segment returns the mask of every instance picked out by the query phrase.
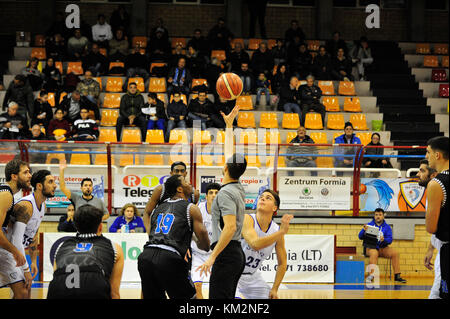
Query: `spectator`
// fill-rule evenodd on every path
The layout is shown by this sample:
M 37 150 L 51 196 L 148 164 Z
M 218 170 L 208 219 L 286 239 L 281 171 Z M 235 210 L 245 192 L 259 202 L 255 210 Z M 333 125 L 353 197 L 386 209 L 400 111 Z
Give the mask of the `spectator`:
M 46 54 L 47 58 L 53 58 L 55 62 L 56 61 L 64 61 L 66 58 L 66 54 L 67 50 L 65 41 L 66 41 L 62 35 L 58 33 L 48 38 L 45 41 Z
M 245 62 L 241 62 L 241 68 L 236 74 L 241 78 L 243 85 L 242 95 L 249 95 L 253 93 L 254 91 L 255 82 L 253 73 L 249 70 L 249 64 Z
M 255 76 L 258 76 L 262 71 L 266 76 L 270 76 L 273 69 L 274 64 L 274 60 L 271 52 L 267 48 L 267 43 L 263 42 L 259 44 L 259 48 L 253 54 L 251 60 L 250 67 L 254 73 Z
M 59 34 L 65 39 L 63 40 L 68 40 L 71 34 L 71 31 L 66 25 L 65 17 L 63 12 L 57 12 L 55 16 L 55 20 L 47 31 L 46 34 L 47 37 L 53 37 L 57 34 Z M 48 56 L 48 51 L 47 54 Z
M 204 78 L 205 74 L 205 66 L 207 62 L 206 58 L 202 55 L 192 46 L 188 46 L 188 51 L 186 57 L 186 68 L 190 71 L 192 79 L 193 78 Z
M 109 65 L 108 60 L 100 51 L 99 45 L 97 43 L 93 43 L 90 51 L 87 55 L 82 58 L 82 66 L 83 70 L 90 70 L 93 76 L 101 76 L 106 74 L 108 70 Z
M 302 119 L 301 121 L 304 125 L 306 116 L 307 112 L 316 112 L 320 114 L 322 118 L 323 127 L 325 127 L 325 123 L 326 109 L 324 105 L 320 103 L 320 99 L 322 95 L 321 89 L 316 85 L 314 85 L 314 76 L 310 75 L 306 77 L 307 84 L 300 86 L 299 89 L 301 103 L 302 113 Z
M 271 102 L 270 93 L 269 89 L 270 83 L 267 79 L 264 73 L 265 72 L 261 72 L 258 77 L 256 81 L 256 94 L 257 92 L 256 101 L 256 105 L 260 105 L 260 101 L 262 93 L 264 93 L 266 101 L 266 106 L 270 106 Z
M 332 68 L 331 59 L 326 50 L 325 46 L 321 45 L 319 48 L 319 54 L 314 57 L 313 62 L 312 69 L 313 73 L 318 80 L 331 80 L 331 74 Z
M 62 102 L 61 101 L 60 106 L 64 111 L 64 115 L 67 120 L 72 124 L 78 119 L 80 118 L 80 112 L 82 107 L 87 107 L 89 110 L 94 112 L 95 121 L 99 122 L 100 118 L 99 108 L 96 104 L 92 102 L 86 97 L 81 95 L 79 91 L 76 90 L 71 93 L 65 96 Z
M 348 55 L 348 48 L 346 42 L 340 38 L 340 32 L 337 31 L 333 33 L 333 37 L 331 40 L 327 40 L 325 44 L 326 50 L 332 57 L 336 56 L 338 52 L 338 49 L 342 48 L 344 51 L 344 55 Z
M 168 124 L 165 137 L 165 143 L 169 142 L 170 134 L 171 130 L 175 128 L 186 128 L 186 124 L 185 119 L 187 115 L 187 108 L 185 104 L 181 100 L 181 96 L 180 92 L 176 91 L 173 94 L 173 101 L 168 104 L 167 111 L 168 119 Z
M 373 58 L 371 53 L 371 49 L 368 44 L 368 41 L 366 37 L 361 37 L 359 44 L 355 46 L 350 54 L 352 58 L 352 62 L 356 64 L 358 70 L 359 80 L 365 81 L 365 69 L 373 63 Z
M 87 37 L 83 36 L 81 32 L 81 29 L 75 29 L 74 32 L 74 36 L 70 37 L 68 41 L 67 49 L 68 59 L 72 61 L 77 61 L 81 60 L 82 56 L 84 56 L 87 49 L 88 44 L 89 46 L 89 41 Z
M 166 110 L 164 104 L 165 103 L 158 98 L 156 93 L 150 92 L 148 95 L 148 102 L 143 106 L 142 112 L 146 115 L 147 119 L 147 130 L 152 130 L 156 128 L 165 132 L 165 128 L 167 119 Z
M 118 31 L 116 30 L 122 29 L 127 35 L 130 25 L 130 17 L 126 10 L 124 4 L 120 4 L 117 9 L 113 11 L 110 19 L 110 23 L 113 34 L 114 34 Z
M 343 48 L 339 48 L 338 51 L 337 56 L 335 56 L 332 60 L 332 71 L 331 69 L 332 78 L 336 80 L 343 81 L 352 81 L 355 79 L 354 78 L 351 73 L 352 73 L 352 63 L 350 59 L 345 56 Z
M 99 131 L 97 123 L 93 120 L 89 118 L 89 110 L 86 106 L 82 106 L 80 112 L 80 119 L 76 119 L 72 127 L 72 140 L 79 141 L 93 141 L 97 140 L 99 135 Z
M 296 76 L 292 76 L 289 85 L 281 88 L 280 93 L 280 98 L 278 104 L 278 109 L 283 111 L 286 113 L 297 113 L 299 116 L 299 121 L 302 117 L 300 105 L 299 97 L 299 93 L 298 89 L 300 84 L 298 79 Z
M 61 216 L 58 225 L 58 229 L 57 227 L 58 232 L 77 232 L 73 219 L 75 210 L 73 204 L 69 204 L 71 205 L 67 206 L 67 210 L 66 215 Z
M 58 107 L 55 111 L 54 115 L 54 119 L 51 120 L 47 130 L 46 129 L 47 135 L 47 137 L 54 140 L 63 141 L 70 137 L 71 129 L 69 121 L 67 121 L 64 117 L 64 109 Z
M 305 42 L 301 42 L 299 36 L 295 36 L 293 42 L 289 43 L 286 47 L 287 58 L 286 56 L 287 61 L 291 66 L 293 61 L 294 61 L 298 54 L 300 45 Z
M 42 130 L 42 127 L 38 124 L 34 124 L 33 126 L 32 124 L 30 138 L 32 140 L 47 140 L 47 138 Z M 45 156 L 34 156 L 34 159 L 29 161 L 32 161 L 33 163 L 37 163 L 41 161 L 37 160 L 38 157 L 43 158 L 45 158 Z M 38 155 L 42 155 L 44 154 L 40 154 Z
M 295 37 L 298 37 L 298 41 L 303 43 L 306 39 L 306 37 L 302 29 L 299 25 L 297 20 L 293 20 L 292 19 L 290 28 L 285 32 L 285 41 L 287 46 L 288 46 L 294 42 Z
M 48 58 L 45 66 L 42 72 L 44 76 L 43 89 L 49 92 L 53 92 L 57 93 L 61 90 L 62 82 L 62 76 L 59 69 L 55 67 L 55 63 L 53 58 Z
M 39 60 L 35 57 L 30 59 L 27 63 L 26 67 L 25 67 L 21 70 L 21 74 L 25 76 L 27 81 L 31 87 L 33 91 L 39 91 L 42 87 L 44 76 L 40 70 L 39 69 Z
M 307 75 L 309 75 L 311 71 L 312 63 L 312 57 L 310 53 L 307 49 L 307 47 L 305 43 L 301 43 L 303 44 L 300 44 L 298 52 L 294 59 L 292 60 L 291 65 L 291 70 L 295 73 L 296 73 L 300 80 L 301 79 L 305 79 Z
M 26 118 L 19 114 L 18 110 L 20 105 L 13 101 L 8 104 L 8 111 L 0 115 L 0 139 L 24 139 L 28 137 L 29 129 Z
M 169 97 L 177 90 L 180 93 L 189 96 L 191 84 L 192 80 L 190 72 L 186 67 L 186 62 L 185 58 L 180 58 L 177 63 L 177 67 L 173 67 L 169 72 L 167 82 L 168 82 L 167 93 Z
M 239 71 L 243 62 L 248 64 L 250 62 L 250 58 L 248 53 L 242 48 L 242 44 L 236 41 L 234 49 L 230 54 L 229 60 L 228 61 L 230 65 L 230 71 L 235 73 Z
M 96 81 L 98 80 L 93 79 L 93 74 L 88 68 L 85 72 L 84 79 L 79 82 L 76 89 L 80 94 L 88 99 L 93 103 L 97 105 L 99 105 L 99 98 L 101 90 L 100 89 L 100 84 Z
M 284 87 L 289 86 L 290 78 L 290 76 L 288 70 L 287 64 L 282 63 L 277 66 L 277 70 L 275 75 L 273 77 L 271 85 L 272 91 L 275 94 L 280 94 L 281 88 Z
M 250 17 L 249 22 L 249 38 L 255 38 L 255 30 L 256 20 L 258 20 L 260 29 L 260 35 L 262 39 L 267 39 L 266 29 L 265 24 L 265 19 L 267 3 L 267 0 L 261 0 L 257 1 L 247 1 L 248 8 Z
M 127 78 L 124 84 L 124 90 L 128 85 L 129 78 L 134 77 L 143 77 L 146 88 L 148 84 L 147 82 L 150 76 L 149 71 L 149 61 L 146 55 L 140 53 L 140 45 L 136 44 L 132 53 L 128 55 L 125 59 L 125 63 L 126 75 Z
M 135 125 L 139 127 L 141 131 L 141 138 L 144 140 L 146 136 L 147 122 L 143 113 L 142 112 L 142 108 L 144 107 L 145 103 L 143 95 L 138 91 L 137 86 L 135 82 L 131 82 L 128 87 L 127 93 L 122 96 L 120 102 L 120 111 L 116 126 L 117 138 L 121 140 L 121 134 L 123 126 L 128 125 Z
M 48 127 L 50 122 L 53 118 L 53 112 L 52 108 L 48 102 L 48 91 L 42 90 L 36 100 L 34 101 L 33 114 L 31 118 L 31 126 L 37 124 L 44 127 L 46 130 Z
M 363 240 L 368 226 L 377 227 L 379 230 L 377 243 L 375 248 L 371 248 L 365 247 L 365 253 L 369 258 L 369 266 L 370 270 L 365 282 L 369 283 L 373 281 L 374 279 L 375 266 L 377 265 L 378 257 L 382 257 L 391 259 L 394 273 L 394 282 L 406 283 L 406 280 L 400 277 L 400 260 L 399 253 L 389 246 L 393 241 L 393 235 L 391 226 L 385 221 L 385 211 L 381 208 L 377 208 L 374 213 L 374 217 L 372 221 L 364 225 L 358 236 L 360 240 Z
M 156 26 L 153 27 L 150 32 L 150 43 L 156 39 L 157 38 L 162 39 L 167 42 L 169 41 L 169 33 L 167 29 L 164 25 L 164 22 L 162 18 L 158 18 L 156 21 Z M 160 33 L 160 37 L 159 38 L 158 33 Z
M 126 37 L 125 37 L 123 29 L 120 28 L 115 31 L 114 36 L 109 42 L 109 52 L 108 56 L 110 61 L 113 62 L 119 61 L 124 62 L 127 55 L 128 55 L 129 45 L 129 44 Z
M 93 42 L 98 44 L 99 46 L 103 48 L 107 48 L 108 46 L 108 41 L 112 39 L 113 37 L 111 26 L 107 23 L 104 15 L 103 14 L 99 14 L 98 16 L 98 20 L 97 24 L 93 25 L 92 28 L 92 36 Z
M 213 124 L 213 127 L 220 129 L 225 129 L 226 125 L 221 114 L 222 111 L 225 114 L 229 114 L 234 107 L 235 107 L 236 101 L 237 100 L 226 100 L 221 97 L 218 97 L 218 99 L 211 111 L 210 116 L 211 120 Z M 234 124 L 236 124 L 236 120 L 235 119 Z
M 316 154 L 316 147 L 291 145 L 293 146 L 289 146 L 286 152 L 289 154 L 297 154 L 293 155 L 287 156 L 287 167 L 316 167 L 315 157 L 305 154 Z M 315 142 L 311 139 L 309 135 L 306 135 L 306 131 L 305 127 L 301 126 L 297 129 L 297 136 L 288 143 L 292 144 L 296 143 L 301 144 L 315 144 Z M 311 171 L 311 176 L 317 176 L 317 171 Z M 294 171 L 288 171 L 288 176 L 294 176 Z
M 274 63 L 277 67 L 280 64 L 287 62 L 287 53 L 286 48 L 284 44 L 282 39 L 278 39 L 276 40 L 276 44 L 271 50 L 274 61 Z
M 340 156 L 334 157 L 335 163 L 335 167 L 343 167 L 349 168 L 353 167 L 354 160 L 354 156 L 356 152 L 356 147 L 337 147 L 335 153 L 341 155 L 348 155 L 346 156 Z M 346 122 L 344 130 L 345 133 L 335 138 L 334 144 L 362 144 L 360 140 L 353 132 L 354 131 L 353 126 L 351 122 Z M 337 172 L 337 176 L 342 176 L 344 172 Z
M 223 71 L 222 67 L 222 63 L 215 57 L 211 59 L 211 63 L 210 63 L 206 66 L 205 75 L 206 78 L 210 88 L 210 93 L 211 91 L 214 96 L 214 101 L 218 101 L 219 98 L 216 89 L 216 84 L 219 77 Z
M 3 111 L 10 101 L 16 102 L 19 106 L 18 113 L 26 118 L 31 116 L 35 110 L 33 110 L 34 98 L 33 91 L 29 84 L 28 84 L 24 75 L 19 74 L 14 77 L 13 81 L 9 85 L 6 91 L 5 96 L 3 102 Z
M 185 51 L 180 43 L 177 43 L 170 59 L 169 65 L 169 69 L 170 68 L 176 67 L 178 62 L 180 58 L 184 58 L 186 60 L 187 57 L 186 56 Z
M 64 81 L 62 90 L 65 92 L 70 93 L 77 89 L 76 88 L 79 82 L 81 81 L 78 75 L 77 75 L 72 72 L 70 72 L 64 77 Z
M 212 50 L 225 50 L 228 57 L 230 50 L 230 40 L 234 37 L 230 30 L 226 27 L 224 18 L 219 18 L 217 24 L 209 31 L 208 36 L 208 40 L 210 41 L 210 45 Z
M 146 232 L 145 227 L 142 219 L 136 206 L 132 204 L 125 204 L 122 208 L 118 217 L 114 220 L 113 224 L 109 227 L 109 232 L 114 233 L 122 233 L 122 226 L 127 225 L 129 226 L 129 233 L 142 232 Z
M 392 164 L 390 162 L 389 158 L 377 157 L 370 157 L 373 155 L 380 156 L 384 154 L 384 148 L 379 147 L 384 145 L 380 143 L 380 133 L 373 133 L 371 137 L 371 142 L 366 146 L 379 146 L 375 148 L 365 148 L 365 153 L 363 159 L 363 166 L 367 168 L 392 168 Z M 373 172 L 371 177 L 380 177 L 380 172 Z
M 200 29 L 195 29 L 194 31 L 194 35 L 187 43 L 187 47 L 191 46 L 197 51 L 199 55 L 204 57 L 209 63 L 210 51 L 209 44 L 207 39 L 202 35 L 202 30 Z
M 155 36 L 151 37 L 150 42 L 148 46 L 148 50 L 152 62 L 169 62 L 168 58 L 171 54 L 171 44 L 168 39 L 164 36 L 165 32 L 163 28 L 157 28 Z
M 210 113 L 212 112 L 213 104 L 207 97 L 207 93 L 204 89 L 198 92 L 198 97 L 190 101 L 188 107 L 188 113 L 187 115 L 190 121 L 201 121 L 201 130 L 206 130 L 210 121 Z M 193 127 L 197 127 L 194 124 Z

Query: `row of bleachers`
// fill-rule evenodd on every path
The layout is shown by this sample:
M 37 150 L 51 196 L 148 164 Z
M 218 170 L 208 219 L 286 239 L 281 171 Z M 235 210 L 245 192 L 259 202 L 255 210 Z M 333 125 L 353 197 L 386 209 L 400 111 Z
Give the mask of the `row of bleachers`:
M 405 54 L 405 59 L 408 63 L 409 68 L 410 67 L 415 67 L 436 68 L 449 68 L 449 56 L 447 55 L 443 56 L 429 55 L 427 55 Z

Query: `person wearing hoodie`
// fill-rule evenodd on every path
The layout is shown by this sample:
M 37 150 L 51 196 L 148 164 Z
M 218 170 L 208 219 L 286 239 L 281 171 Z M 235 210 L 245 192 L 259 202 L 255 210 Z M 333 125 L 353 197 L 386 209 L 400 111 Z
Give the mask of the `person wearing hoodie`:
M 167 105 L 167 114 L 169 119 L 166 132 L 165 139 L 166 144 L 169 142 L 170 134 L 171 130 L 178 127 L 183 129 L 186 128 L 186 117 L 188 113 L 187 107 L 181 100 L 181 96 L 180 92 L 176 91 L 173 94 L 173 101 Z
M 340 156 L 334 157 L 335 167 L 353 168 L 354 163 L 354 158 L 355 154 L 356 156 L 357 147 L 336 147 L 334 153 Z M 346 122 L 344 128 L 345 133 L 335 138 L 334 144 L 362 144 L 360 139 L 353 133 L 354 129 L 351 122 Z M 337 172 L 337 176 L 343 176 L 343 172 Z M 354 156 L 353 157 L 349 156 L 350 155 Z M 343 155 L 347 155 L 347 156 L 342 156 Z
M 44 76 L 42 72 L 41 73 L 42 70 L 39 65 L 39 61 L 40 60 L 35 57 L 29 60 L 26 66 L 21 70 L 21 74 L 25 76 L 27 78 L 27 82 L 29 83 L 33 90 L 33 91 L 37 91 L 41 89 L 44 80 Z
M 293 145 L 288 147 L 287 152 L 289 154 L 296 154 L 287 156 L 287 160 L 286 163 L 287 167 L 316 167 L 315 157 L 306 154 L 316 154 L 316 147 Z M 315 144 L 315 142 L 311 139 L 309 135 L 306 135 L 306 131 L 305 127 L 301 126 L 297 129 L 297 136 L 293 138 L 290 142 L 290 144 Z M 288 171 L 288 176 L 294 176 L 294 171 Z M 317 176 L 317 171 L 311 171 L 311 176 Z
M 48 92 L 44 90 L 41 90 L 37 98 L 34 103 L 34 112 L 31 119 L 31 126 L 38 124 L 42 126 L 47 129 L 50 122 L 53 118 L 53 112 L 52 108 L 48 102 Z
M 116 131 L 118 140 L 121 140 L 121 134 L 123 126 L 133 124 L 140 128 L 141 132 L 141 136 L 144 141 L 145 139 L 147 126 L 147 122 L 143 113 L 142 112 L 145 102 L 144 98 L 137 88 L 137 84 L 135 82 L 131 82 L 128 89 L 127 93 L 121 97 L 119 115 L 116 126 Z
M 19 74 L 14 77 L 13 81 L 9 85 L 6 91 L 3 102 L 3 111 L 8 106 L 9 102 L 14 101 L 19 105 L 18 113 L 26 118 L 31 116 L 33 113 L 34 102 L 34 98 L 33 91 L 30 85 L 28 84 L 25 75 Z

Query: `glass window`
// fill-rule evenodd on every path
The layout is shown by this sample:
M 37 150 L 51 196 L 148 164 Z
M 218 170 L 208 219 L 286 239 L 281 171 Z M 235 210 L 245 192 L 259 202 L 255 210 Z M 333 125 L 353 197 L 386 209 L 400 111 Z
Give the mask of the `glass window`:
M 356 7 L 357 1 L 358 0 L 333 0 L 333 6 L 336 7 Z
M 383 0 L 383 7 L 386 8 L 406 8 L 406 0 Z

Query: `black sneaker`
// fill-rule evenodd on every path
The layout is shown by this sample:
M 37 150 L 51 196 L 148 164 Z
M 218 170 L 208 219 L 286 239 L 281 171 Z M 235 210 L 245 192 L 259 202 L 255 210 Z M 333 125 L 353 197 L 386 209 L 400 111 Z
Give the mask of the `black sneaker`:
M 400 277 L 397 277 L 393 280 L 396 282 L 402 283 L 406 283 L 407 281 L 404 279 Z

